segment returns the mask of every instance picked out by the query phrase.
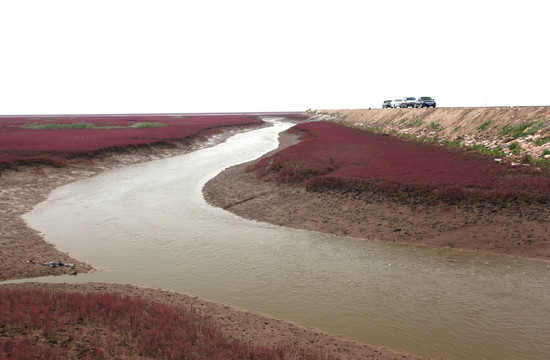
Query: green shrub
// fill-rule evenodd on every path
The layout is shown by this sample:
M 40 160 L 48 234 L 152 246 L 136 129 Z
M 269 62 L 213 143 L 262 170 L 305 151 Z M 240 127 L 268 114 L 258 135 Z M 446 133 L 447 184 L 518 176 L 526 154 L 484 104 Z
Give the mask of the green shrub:
M 521 147 L 519 143 L 517 142 L 513 142 L 509 144 L 509 150 L 515 155 L 519 155 L 521 150 Z
M 490 154 L 495 157 L 505 157 L 506 155 L 505 151 L 504 150 L 501 146 L 498 146 L 490 151 Z
M 495 148 L 491 149 L 479 144 L 475 144 L 470 147 L 484 155 L 494 157 L 504 157 L 507 155 L 506 154 L 502 147 L 499 146 Z
M 488 120 L 483 123 L 483 124 L 478 127 L 478 130 L 481 131 L 487 130 L 491 123 L 492 123 L 492 119 L 490 120 Z
M 544 167 L 550 167 L 550 159 L 539 158 L 535 158 L 531 156 L 528 154 L 527 153 L 523 159 L 522 159 L 524 163 L 529 163 L 537 166 Z
M 58 129 L 90 129 L 94 128 L 94 125 L 90 123 L 82 123 L 64 124 L 60 124 L 52 123 L 50 124 L 25 124 L 22 128 L 29 129 L 47 130 Z
M 138 122 L 140 123 L 136 123 L 130 126 L 132 128 L 138 128 L 155 127 L 162 127 L 166 125 L 162 123 L 150 122 Z
M 411 127 L 419 127 L 423 125 L 424 124 L 424 120 L 421 118 L 414 118 L 411 120 L 409 120 L 407 124 Z
M 502 128 L 501 133 L 502 136 L 510 136 L 514 138 L 520 138 L 528 136 L 534 134 L 545 126 L 545 122 L 541 120 L 537 121 L 528 122 L 521 124 L 517 126 L 506 125 Z
M 549 142 L 550 142 L 550 136 L 542 138 L 541 138 L 534 141 L 535 145 L 540 146 L 541 146 Z
M 441 128 L 443 128 L 441 124 L 442 123 L 432 121 L 431 123 L 430 121 L 429 128 L 436 131 L 443 129 Z
M 460 148 L 462 145 L 460 141 L 452 141 L 448 140 L 444 139 L 446 140 L 442 140 L 442 142 L 441 142 L 445 147 L 452 148 Z

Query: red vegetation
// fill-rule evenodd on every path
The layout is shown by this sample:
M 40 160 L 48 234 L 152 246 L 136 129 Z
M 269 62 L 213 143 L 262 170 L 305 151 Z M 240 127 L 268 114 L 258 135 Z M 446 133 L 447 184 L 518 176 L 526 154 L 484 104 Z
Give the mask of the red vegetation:
M 193 359 L 197 360 L 224 359 L 293 359 L 297 357 L 287 355 L 286 346 L 270 347 L 255 345 L 248 342 L 228 338 L 217 328 L 198 314 L 194 309 L 167 305 L 109 293 L 82 293 L 48 291 L 37 289 L 5 289 L 0 290 L 0 359 L 49 359 L 72 358 L 101 359 L 121 358 L 128 359 L 142 358 L 159 359 Z M 298 358 L 313 359 L 318 357 L 309 355 L 304 351 Z
M 492 159 L 461 151 L 446 149 L 429 144 L 414 142 L 345 127 L 331 122 L 312 122 L 295 126 L 288 131 L 301 135 L 303 141 L 259 161 L 247 170 L 256 172 L 257 178 L 274 179 L 279 182 L 301 184 L 311 190 L 336 189 L 348 191 L 369 191 L 395 196 L 402 200 L 442 201 L 449 202 L 480 199 L 498 202 L 519 200 L 533 202 L 547 203 L 550 199 L 550 178 L 547 174 L 535 169 L 521 166 L 515 167 L 495 163 Z
M 187 138 L 223 127 L 256 124 L 263 123 L 257 115 L 243 115 L 97 115 L 75 116 L 43 116 L 39 117 L 25 116 L 0 116 L 0 167 L 12 167 L 26 163 L 45 163 L 53 165 L 63 165 L 66 160 L 72 158 L 89 156 L 102 151 L 120 149 L 131 147 L 163 144 L 169 146 L 174 146 L 173 142 Z M 28 125 L 56 125 L 79 124 L 81 123 L 91 124 L 96 128 L 38 129 L 31 129 Z M 142 122 L 163 124 L 158 127 L 130 127 Z
M 280 115 L 286 117 L 287 119 L 300 120 L 307 120 L 309 117 L 309 115 L 305 113 L 286 113 L 288 114 Z M 275 115 L 277 115 L 276 113 Z

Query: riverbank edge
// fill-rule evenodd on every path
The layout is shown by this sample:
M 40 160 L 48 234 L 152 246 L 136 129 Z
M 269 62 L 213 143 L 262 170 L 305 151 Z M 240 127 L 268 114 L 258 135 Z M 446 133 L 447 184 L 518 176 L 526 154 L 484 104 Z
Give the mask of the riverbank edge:
M 15 170 L 4 170 L 0 177 L 1 190 L 0 205 L 0 226 L 4 233 L 1 240 L 0 255 L 0 281 L 23 279 L 52 275 L 66 274 L 73 270 L 67 266 L 42 266 L 46 262 L 69 264 L 78 272 L 87 272 L 94 271 L 93 265 L 78 261 L 78 254 L 68 254 L 58 250 L 53 244 L 47 242 L 39 232 L 29 227 L 22 217 L 39 203 L 45 201 L 53 190 L 72 182 L 85 179 L 103 172 L 126 166 L 184 154 L 221 143 L 231 136 L 246 129 L 257 128 L 256 126 L 230 128 L 205 140 L 199 136 L 179 142 L 176 148 L 154 147 L 135 149 L 122 153 L 118 152 L 106 153 L 92 159 L 75 162 L 66 167 L 53 167 L 45 165 L 33 165 L 23 166 Z M 213 321 L 229 336 L 269 346 L 282 343 L 288 346 L 291 350 L 306 349 L 342 359 L 423 359 L 416 356 L 381 347 L 373 346 L 325 333 L 318 330 L 250 311 L 184 294 L 126 284 L 87 283 L 83 284 L 48 284 L 31 282 L 18 284 L 0 284 L 0 289 L 14 287 L 38 287 L 54 291 L 72 291 L 87 292 L 91 291 L 116 292 L 125 295 L 144 298 L 148 300 L 198 308 L 205 317 Z
M 0 242 L 0 281 L 72 273 L 96 271 L 92 265 L 79 261 L 77 256 L 60 251 L 44 239 L 41 233 L 28 226 L 23 216 L 49 197 L 53 190 L 73 182 L 89 178 L 98 174 L 118 168 L 180 155 L 222 143 L 231 136 L 248 129 L 253 129 L 269 125 L 265 123 L 250 125 L 217 128 L 218 132 L 200 132 L 194 136 L 173 142 L 173 146 L 158 145 L 142 146 L 126 149 L 118 149 L 99 153 L 91 158 L 78 158 L 68 162 L 66 166 L 53 166 L 46 164 L 26 164 L 13 169 L 2 169 L 0 173 L 0 227 L 2 231 Z M 73 266 L 44 266 L 45 263 L 65 264 Z
M 244 218 L 294 228 L 376 241 L 451 249 L 458 251 L 477 252 L 535 261 L 550 262 L 550 242 L 547 235 L 550 231 L 550 211 L 544 204 L 511 204 L 503 208 L 488 202 L 451 206 L 445 204 L 412 206 L 395 202 L 390 198 L 379 194 L 332 191 L 307 191 L 303 186 L 258 180 L 253 173 L 246 172 L 246 168 L 258 160 L 228 168 L 206 183 L 202 193 L 210 205 L 222 208 Z M 264 156 L 270 155 L 298 142 L 296 136 L 284 132 L 279 135 L 279 148 Z

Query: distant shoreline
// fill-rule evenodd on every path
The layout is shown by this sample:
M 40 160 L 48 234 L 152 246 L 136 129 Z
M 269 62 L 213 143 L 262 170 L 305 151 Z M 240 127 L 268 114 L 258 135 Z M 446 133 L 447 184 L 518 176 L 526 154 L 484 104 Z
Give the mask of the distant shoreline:
M 66 117 L 77 116 L 112 117 L 118 117 L 135 116 L 139 117 L 160 116 L 219 116 L 232 115 L 255 116 L 295 116 L 304 114 L 304 111 L 276 111 L 272 112 L 214 112 L 210 113 L 206 112 L 194 113 L 71 113 L 49 114 L 13 114 L 15 115 L 4 114 L 0 115 L 0 121 L 4 118 L 10 118 L 15 117 L 19 118 L 40 117 L 46 118 L 51 117 Z

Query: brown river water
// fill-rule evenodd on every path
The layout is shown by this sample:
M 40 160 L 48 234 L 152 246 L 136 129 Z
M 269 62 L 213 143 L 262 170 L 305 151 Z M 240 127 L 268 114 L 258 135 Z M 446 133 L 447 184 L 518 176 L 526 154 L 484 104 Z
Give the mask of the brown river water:
M 48 277 L 29 280 L 51 282 L 76 282 L 99 281 L 128 283 L 173 290 L 248 309 L 375 345 L 381 345 L 429 357 L 452 359 L 550 359 L 550 264 L 451 250 L 389 244 L 285 228 L 243 219 L 221 209 L 209 206 L 203 199 L 201 190 L 204 183 L 228 166 L 251 160 L 277 147 L 277 134 L 293 124 L 273 119 L 273 126 L 236 135 L 220 145 L 180 156 L 119 169 L 61 187 L 25 217 L 32 227 L 43 232 L 49 242 L 98 268 L 98 272 L 70 277 Z

